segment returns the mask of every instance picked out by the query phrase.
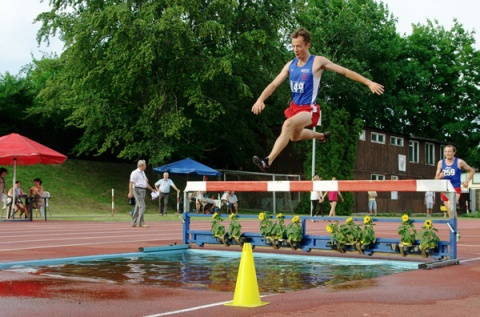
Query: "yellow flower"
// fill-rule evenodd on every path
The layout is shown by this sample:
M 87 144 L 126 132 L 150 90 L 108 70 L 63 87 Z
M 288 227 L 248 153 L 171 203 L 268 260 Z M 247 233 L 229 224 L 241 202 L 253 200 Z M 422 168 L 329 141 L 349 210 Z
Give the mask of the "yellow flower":
M 229 218 L 231 219 L 235 217 L 235 214 L 231 213 L 233 214 L 230 214 Z
M 447 211 L 447 207 L 444 205 L 440 207 L 440 210 L 446 212 Z
M 403 214 L 405 215 L 402 215 L 402 220 L 403 222 L 407 222 L 409 219 L 408 215 L 407 214 Z
M 292 220 L 293 223 L 299 223 L 300 219 L 298 215 L 297 215 L 293 217 Z
M 218 215 L 218 213 L 216 212 L 212 215 L 212 219 L 215 219 Z
M 280 219 L 284 217 L 282 213 L 280 213 L 275 216 L 277 217 L 275 218 Z
M 326 228 L 327 232 L 332 233 L 333 231 L 333 230 L 330 225 L 327 225 Z
M 350 217 L 346 219 L 346 223 L 350 223 L 354 221 L 353 220 L 352 217 Z
M 430 229 L 432 226 L 432 221 L 428 219 L 427 219 L 424 224 L 427 229 Z
M 263 221 L 265 218 L 265 214 L 262 212 L 261 212 L 258 217 L 259 219 L 259 220 Z
M 364 224 L 369 224 L 371 221 L 371 219 L 368 215 L 364 217 Z

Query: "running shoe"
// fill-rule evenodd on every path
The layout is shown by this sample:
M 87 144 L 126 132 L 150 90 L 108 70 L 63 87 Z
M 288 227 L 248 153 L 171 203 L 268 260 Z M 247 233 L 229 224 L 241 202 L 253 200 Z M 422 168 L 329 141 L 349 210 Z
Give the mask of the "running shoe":
M 323 133 L 324 137 L 322 140 L 319 140 L 319 143 L 324 144 L 326 143 L 327 139 L 329 139 L 331 136 L 331 132 L 329 131 L 327 131 Z
M 268 157 L 261 159 L 257 156 L 253 156 L 253 162 L 262 172 L 266 172 L 270 167 L 268 163 Z

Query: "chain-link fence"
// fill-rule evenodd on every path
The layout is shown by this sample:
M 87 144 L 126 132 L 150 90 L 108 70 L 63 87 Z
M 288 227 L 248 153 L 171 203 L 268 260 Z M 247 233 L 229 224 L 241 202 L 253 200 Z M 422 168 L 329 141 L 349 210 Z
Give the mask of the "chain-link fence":
M 279 212 L 286 213 L 293 213 L 300 201 L 300 192 L 235 192 L 236 195 L 239 201 L 239 208 L 244 210 L 263 211 L 271 212 L 275 213 Z M 225 181 L 296 181 L 301 180 L 301 175 L 276 174 L 227 170 L 218 170 L 223 173 L 222 178 Z

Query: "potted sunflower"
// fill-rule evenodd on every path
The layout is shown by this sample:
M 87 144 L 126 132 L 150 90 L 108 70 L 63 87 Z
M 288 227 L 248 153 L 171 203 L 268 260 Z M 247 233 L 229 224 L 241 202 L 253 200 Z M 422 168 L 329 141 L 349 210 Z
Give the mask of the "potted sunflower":
M 420 234 L 420 245 L 419 247 L 422 253 L 422 257 L 426 257 L 431 253 L 438 247 L 438 243 L 440 240 L 437 234 L 438 230 L 438 229 L 434 228 L 431 220 L 427 219 L 422 227 L 422 230 Z
M 273 225 L 273 221 L 272 221 L 270 216 L 268 216 L 266 212 L 261 212 L 258 217 L 260 221 L 260 233 L 266 238 L 270 238 L 271 236 L 270 232 L 272 231 Z
M 243 246 L 243 242 L 240 236 L 242 235 L 241 231 L 242 225 L 238 222 L 237 218 L 238 218 L 236 214 L 232 213 L 229 217 L 230 221 L 229 230 L 228 234 L 230 239 L 234 239 L 239 246 Z
M 399 248 L 402 255 L 405 256 L 405 251 L 409 251 L 413 246 L 416 238 L 417 232 L 414 226 L 413 221 L 410 220 L 408 215 L 404 214 L 403 216 L 402 214 L 402 222 L 400 226 L 398 228 L 398 233 L 400 237 L 400 241 Z
M 284 222 L 285 221 L 284 217 L 282 213 L 278 213 L 276 216 L 276 220 L 274 224 L 274 226 L 272 230 L 273 237 L 277 240 L 283 241 L 282 240 L 284 239 L 286 231 L 286 228 Z
M 297 249 L 300 244 L 300 242 L 303 238 L 303 229 L 298 215 L 297 215 L 292 218 L 292 219 L 291 223 L 287 225 L 286 229 L 287 241 L 289 245 L 290 245 L 293 250 Z
M 339 241 L 343 241 L 343 237 L 339 229 L 339 224 L 340 223 L 336 222 L 335 223 L 331 223 L 326 226 L 326 230 L 330 235 L 330 240 L 329 244 L 327 242 L 327 246 L 330 244 L 331 249 L 337 249 L 342 253 L 346 252 L 342 248 L 338 248 L 340 245 Z
M 217 240 L 222 242 L 225 246 L 229 246 L 225 239 L 227 232 L 226 234 L 225 226 L 220 223 L 224 220 L 219 216 L 221 215 L 216 212 L 212 215 L 212 221 L 211 230 L 214 236 Z
M 327 225 L 326 229 L 330 234 L 331 242 L 332 249 L 337 249 L 339 252 L 344 253 L 346 247 L 351 247 L 355 245 L 360 242 L 362 234 L 361 228 L 354 222 L 352 217 L 346 218 L 346 223 L 339 225 L 338 222 Z
M 340 225 L 340 229 L 339 229 L 342 234 L 344 238 L 343 244 L 351 247 L 352 246 L 358 249 L 359 247 L 360 242 L 362 238 L 362 231 L 359 225 L 355 223 L 352 217 L 348 217 L 346 220 L 345 224 Z M 361 250 L 358 252 L 363 253 Z
M 286 229 L 284 223 L 284 216 L 280 213 L 276 215 L 276 221 L 272 220 L 270 216 L 267 216 L 265 212 L 259 213 L 260 225 L 260 232 L 265 238 L 265 242 L 272 245 L 276 250 L 282 244 L 285 234 Z
M 370 216 L 366 215 L 364 218 L 364 224 L 360 243 L 357 243 L 357 250 L 362 253 L 364 249 L 368 249 L 370 246 L 376 242 L 376 238 L 375 233 L 373 229 L 374 224 Z

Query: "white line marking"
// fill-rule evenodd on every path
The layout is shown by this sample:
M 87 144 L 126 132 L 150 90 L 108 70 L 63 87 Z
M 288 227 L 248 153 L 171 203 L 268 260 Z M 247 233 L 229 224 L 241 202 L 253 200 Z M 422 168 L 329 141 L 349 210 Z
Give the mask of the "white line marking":
M 193 307 L 190 308 L 173 311 L 162 313 L 143 316 L 146 317 L 157 317 L 171 315 L 198 310 L 217 306 L 224 305 L 233 301 L 233 298 L 232 300 L 205 305 Z M 276 294 L 273 294 L 269 295 L 265 295 L 259 297 L 264 297 L 269 296 L 273 296 Z
M 146 317 L 155 317 L 164 316 L 182 313 L 196 310 L 208 308 L 218 306 L 223 305 L 227 303 L 231 302 L 231 300 L 229 301 L 221 302 L 205 305 L 194 307 L 189 308 L 180 310 L 172 311 L 158 314 L 143 316 Z
M 460 263 L 468 262 L 472 261 L 476 261 L 480 260 L 480 257 L 476 258 L 474 258 L 465 260 L 461 260 Z
M 102 239 L 117 238 L 122 238 L 128 235 L 128 233 L 131 233 L 132 236 L 136 237 L 144 235 L 147 235 L 151 237 L 171 237 L 173 233 L 178 234 L 178 231 L 166 231 L 158 232 L 153 234 L 145 230 L 142 235 L 138 233 L 140 232 L 122 232 L 122 235 L 104 235 L 107 234 L 113 234 L 114 232 L 106 232 L 81 233 L 73 232 L 69 234 L 62 233 L 62 234 L 35 235 L 21 236 L 0 236 L 4 240 L 8 238 L 19 238 L 14 241 L 6 241 L 0 242 L 0 244 L 6 244 L 32 242 L 36 243 L 46 241 L 58 241 L 58 238 L 45 239 L 48 236 L 52 237 L 60 236 L 62 240 L 70 240 L 74 239 L 76 240 L 95 239 L 99 238 L 95 234 L 102 234 Z M 40 235 L 43 239 L 25 240 L 19 240 L 19 239 L 28 237 L 32 236 L 37 237 Z M 81 235 L 90 235 L 86 237 L 78 237 Z M 68 235 L 72 236 L 74 237 L 65 237 Z M 144 230 L 142 229 L 135 229 L 138 230 Z M 121 233 L 119 232 L 115 232 L 116 233 Z
M 100 239 L 123 238 L 127 235 L 124 234 L 122 235 L 109 235 L 82 237 L 74 237 L 66 238 L 63 234 L 61 239 L 62 241 L 69 240 L 80 240 L 93 239 L 97 240 Z M 157 237 L 157 239 L 161 237 L 170 237 L 173 235 L 166 233 L 158 233 L 153 235 L 145 232 L 146 233 L 142 235 L 136 234 L 134 235 L 132 234 L 133 237 L 138 237 L 147 236 L 151 239 L 148 240 L 154 239 L 152 238 Z M 16 243 L 23 243 L 42 242 L 57 241 L 60 239 L 56 238 L 52 238 L 50 239 L 46 239 L 26 240 L 16 241 Z M 7 241 L 3 242 L 0 242 L 0 244 L 10 244 L 13 242 L 11 241 Z
M 76 246 L 94 245 L 105 244 L 116 244 L 120 243 L 139 242 L 150 242 L 157 241 L 160 239 L 156 239 L 148 240 L 143 239 L 141 240 L 130 240 L 118 241 L 120 240 L 109 242 L 85 243 L 81 244 L 74 244 L 54 245 L 43 246 L 31 247 L 22 248 L 8 249 L 4 249 L 0 250 L 0 252 L 10 251 L 27 250 L 34 249 L 55 248 L 63 247 Z

